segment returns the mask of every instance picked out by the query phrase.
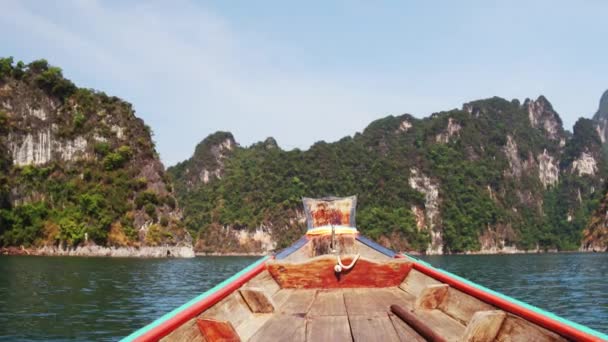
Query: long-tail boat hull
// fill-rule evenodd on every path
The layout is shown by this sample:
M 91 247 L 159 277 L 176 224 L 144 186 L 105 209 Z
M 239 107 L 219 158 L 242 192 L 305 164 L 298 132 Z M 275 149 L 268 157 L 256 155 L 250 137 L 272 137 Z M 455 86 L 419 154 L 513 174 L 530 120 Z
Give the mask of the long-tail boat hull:
M 125 338 L 127 341 L 384 341 L 608 341 L 606 335 L 488 289 L 415 258 L 394 252 L 356 233 L 347 231 L 334 237 L 327 235 L 307 235 L 288 248 L 272 256 L 264 257 L 222 283 Z M 341 258 L 334 251 L 336 241 Z M 335 267 L 340 264 L 346 266 L 340 270 Z

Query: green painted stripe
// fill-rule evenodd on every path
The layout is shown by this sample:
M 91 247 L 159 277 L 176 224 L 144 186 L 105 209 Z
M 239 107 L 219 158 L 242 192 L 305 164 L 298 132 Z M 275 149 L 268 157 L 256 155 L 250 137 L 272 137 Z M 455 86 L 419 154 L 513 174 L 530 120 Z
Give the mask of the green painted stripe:
M 197 303 L 218 291 L 231 283 L 260 264 L 266 261 L 271 257 L 265 256 L 240 271 L 207 291 L 203 293 L 177 308 L 159 318 L 146 326 L 143 327 L 124 338 L 120 341 L 126 342 L 130 342 L 141 336 L 156 327 L 162 324 L 180 312 Z
M 424 261 L 405 254 L 402 254 L 414 261 L 434 269 L 446 275 L 456 279 L 471 286 L 475 287 L 488 293 L 495 296 L 520 306 L 555 320 L 565 325 L 567 325 L 583 332 L 608 341 L 608 335 L 602 333 L 593 329 L 561 317 L 555 314 L 521 301 L 503 294 L 490 289 L 442 269 L 437 268 Z

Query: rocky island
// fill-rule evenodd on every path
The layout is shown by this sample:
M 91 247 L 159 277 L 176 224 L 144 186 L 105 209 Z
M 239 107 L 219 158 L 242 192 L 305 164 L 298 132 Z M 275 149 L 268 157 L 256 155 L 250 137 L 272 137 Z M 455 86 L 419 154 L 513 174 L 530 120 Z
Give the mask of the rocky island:
M 571 132 L 564 128 L 560 117 L 547 98 L 508 100 L 497 97 L 465 103 L 461 108 L 444 111 L 420 119 L 408 114 L 384 117 L 369 124 L 363 131 L 331 143 L 320 141 L 307 150 L 282 150 L 273 137 L 249 146 L 241 146 L 230 132 L 213 133 L 197 145 L 191 158 L 168 168 L 166 173 L 151 138 L 152 130 L 138 117 L 129 103 L 99 91 L 79 88 L 63 76 L 61 70 L 41 59 L 27 64 L 3 57 L 0 66 L 0 253 L 21 254 L 167 257 L 191 257 L 195 254 L 263 254 L 287 246 L 305 231 L 301 197 L 359 194 L 359 210 L 356 220 L 360 231 L 390 248 L 424 254 L 471 253 L 510 253 L 556 251 L 606 251 L 608 244 L 606 227 L 608 91 L 602 96 L 599 109 L 592 119 L 580 118 Z

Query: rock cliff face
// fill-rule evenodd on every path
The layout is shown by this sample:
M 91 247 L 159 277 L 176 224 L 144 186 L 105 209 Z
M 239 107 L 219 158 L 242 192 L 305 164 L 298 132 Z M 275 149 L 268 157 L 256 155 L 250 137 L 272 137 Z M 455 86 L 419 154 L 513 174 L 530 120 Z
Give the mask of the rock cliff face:
M 21 63 L 14 65 L 10 59 L 0 59 L 0 124 L 3 133 L 0 137 L 0 154 L 6 161 L 0 164 L 5 169 L 3 181 L 9 191 L 0 212 L 0 241 L 2 245 L 55 246 L 71 248 L 84 244 L 138 247 L 164 245 L 192 246 L 190 236 L 181 225 L 181 211 L 177 208 L 172 187 L 158 158 L 147 125 L 135 116 L 130 104 L 100 92 L 78 88 L 62 76 L 60 69 L 50 66 L 43 60 L 33 62 L 26 66 Z
M 417 119 L 409 115 L 380 119 L 370 124 L 363 132 L 331 144 L 319 142 L 306 151 L 282 151 L 275 143 L 262 142 L 248 147 L 240 147 L 228 133 L 216 133 L 199 144 L 192 158 L 169 169 L 175 180 L 188 228 L 199 236 L 200 245 L 210 252 L 216 247 L 207 241 L 226 241 L 222 246 L 232 246 L 231 250 L 260 251 L 286 245 L 303 232 L 303 221 L 298 215 L 301 196 L 359 195 L 358 229 L 390 247 L 432 254 L 463 252 L 490 253 L 507 253 L 553 249 L 572 250 L 579 248 L 582 234 L 607 172 L 597 120 L 579 119 L 572 134 L 563 129 L 561 119 L 545 97 L 541 96 L 535 100 L 513 101 L 494 98 L 467 103 L 459 110 L 436 113 L 425 119 Z M 206 170 L 213 175 L 208 181 L 195 176 Z M 258 243 L 254 236 L 263 232 L 265 244 Z

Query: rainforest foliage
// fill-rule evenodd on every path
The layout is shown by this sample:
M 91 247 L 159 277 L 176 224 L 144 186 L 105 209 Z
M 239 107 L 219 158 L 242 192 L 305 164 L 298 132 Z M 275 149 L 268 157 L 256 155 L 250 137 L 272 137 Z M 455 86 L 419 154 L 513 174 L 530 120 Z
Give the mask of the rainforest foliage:
M 155 152 L 149 129 L 141 120 L 135 117 L 130 104 L 100 92 L 76 87 L 72 82 L 63 77 L 61 69 L 50 65 L 44 59 L 28 63 L 14 62 L 12 58 L 1 58 L 0 63 L 0 103 L 9 103 L 4 108 L 0 107 L 0 246 L 64 245 L 75 246 L 88 241 L 103 245 L 138 245 L 142 243 L 152 245 L 173 240 L 170 230 L 180 226 L 179 219 L 170 215 L 176 208 L 176 202 Z M 43 154 L 40 149 L 52 150 L 52 159 L 42 164 L 13 165 L 8 148 L 11 144 L 15 148 L 31 149 L 26 154 Z M 146 222 L 149 231 L 158 231 L 157 235 L 147 233 L 145 241 L 139 241 L 138 228 Z M 81 154 L 77 157 L 71 157 L 77 148 Z M 41 142 L 39 137 L 45 134 L 49 137 Z M 31 115 L 32 110 L 38 110 L 38 117 Z M 147 179 L 143 169 L 150 177 L 163 179 Z
M 421 230 L 411 208 L 416 207 L 425 209 L 428 215 L 432 205 L 437 205 L 440 218 L 434 225 L 442 232 L 445 249 L 452 252 L 478 250 L 482 247 L 480 237 L 487 230 L 507 230 L 505 244 L 527 249 L 535 248 L 569 250 L 579 248 L 583 227 L 600 194 L 592 190 L 600 183 L 598 175 L 579 176 L 569 170 L 584 149 L 595 150 L 600 142 L 588 136 L 588 120 L 578 121 L 573 136 L 561 128 L 561 121 L 557 115 L 552 118 L 559 126 L 558 137 L 550 138 L 545 130 L 531 125 L 527 105 L 497 97 L 466 104 L 467 109 L 437 113 L 421 121 L 409 115 L 391 116 L 373 122 L 362 132 L 333 143 L 319 142 L 307 150 L 282 151 L 272 139 L 247 147 L 237 147 L 220 155 L 216 147 L 223 141 L 233 139 L 229 132 L 214 133 L 198 145 L 192 158 L 169 169 L 175 181 L 186 224 L 193 234 L 205 235 L 205 231 L 215 226 L 229 226 L 239 229 L 253 229 L 257 227 L 290 227 L 291 234 L 277 236 L 281 246 L 290 243 L 289 239 L 302 233 L 304 228 L 292 222 L 301 208 L 301 197 L 358 195 L 357 226 L 363 233 L 377 239 L 385 238 L 391 244 L 415 250 L 425 250 L 430 240 L 430 221 Z M 554 157 L 560 179 L 545 186 L 540 179 L 539 155 L 545 152 Z M 423 193 L 412 188 L 413 171 L 428 178 L 438 187 L 437 203 L 427 202 Z M 208 183 L 201 182 L 197 175 L 205 171 L 221 172 L 220 177 L 210 177 Z M 519 161 L 509 160 L 506 150 L 509 138 L 516 144 L 515 158 Z M 550 104 L 542 96 L 539 101 L 551 110 Z M 606 168 L 602 160 L 599 173 L 604 176 Z M 562 137 L 566 146 L 559 146 Z

